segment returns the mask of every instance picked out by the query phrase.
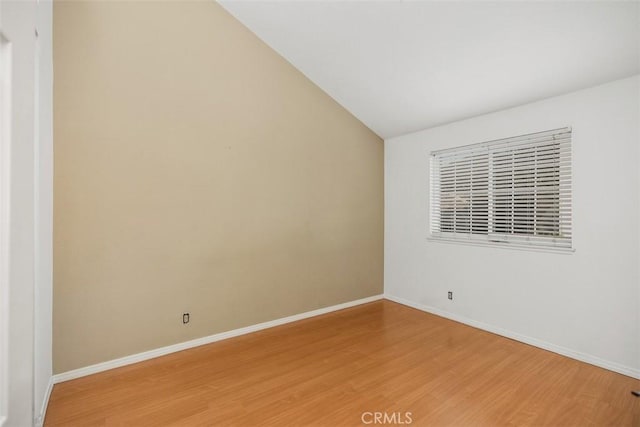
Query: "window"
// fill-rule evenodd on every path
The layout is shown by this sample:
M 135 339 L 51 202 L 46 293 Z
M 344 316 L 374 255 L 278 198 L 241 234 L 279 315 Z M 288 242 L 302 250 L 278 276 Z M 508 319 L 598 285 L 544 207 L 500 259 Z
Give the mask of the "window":
M 430 157 L 431 185 L 431 236 L 436 239 L 566 249 L 572 249 L 571 168 L 571 128 L 564 128 L 433 152 Z

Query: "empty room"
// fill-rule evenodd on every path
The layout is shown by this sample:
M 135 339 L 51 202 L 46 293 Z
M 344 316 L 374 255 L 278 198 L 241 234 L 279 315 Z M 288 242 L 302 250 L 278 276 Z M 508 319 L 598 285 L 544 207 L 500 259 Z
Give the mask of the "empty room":
M 640 1 L 468 1 L 0 0 L 0 427 L 129 426 L 609 426 L 640 427 Z

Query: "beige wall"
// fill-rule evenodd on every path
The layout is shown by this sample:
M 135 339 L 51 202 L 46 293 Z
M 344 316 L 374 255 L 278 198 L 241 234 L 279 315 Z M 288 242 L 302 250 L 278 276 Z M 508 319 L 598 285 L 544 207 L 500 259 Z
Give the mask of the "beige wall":
M 54 227 L 54 371 L 58 373 L 146 350 L 360 298 L 383 293 L 383 144 L 372 132 L 213 2 L 56 2 L 54 8 L 54 114 L 55 174 Z M 181 324 L 181 312 L 191 311 L 191 324 Z

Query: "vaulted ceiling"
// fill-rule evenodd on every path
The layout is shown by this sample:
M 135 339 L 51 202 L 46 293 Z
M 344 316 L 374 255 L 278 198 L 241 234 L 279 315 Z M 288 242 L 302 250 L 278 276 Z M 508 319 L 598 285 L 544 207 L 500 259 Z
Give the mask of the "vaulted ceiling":
M 221 5 L 269 45 L 370 128 L 384 138 L 395 136 L 565 93 L 640 73 L 640 2 L 520 2 L 298 1 L 220 1 Z

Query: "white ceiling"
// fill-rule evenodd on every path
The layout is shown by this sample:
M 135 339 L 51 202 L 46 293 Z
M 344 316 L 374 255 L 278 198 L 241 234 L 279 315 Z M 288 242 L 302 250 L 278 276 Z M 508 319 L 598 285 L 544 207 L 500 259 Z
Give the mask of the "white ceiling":
M 640 73 L 640 2 L 466 2 L 282 1 L 263 1 L 255 2 L 221 1 L 222 6 L 331 96 L 380 136 L 386 138 L 510 107 Z

